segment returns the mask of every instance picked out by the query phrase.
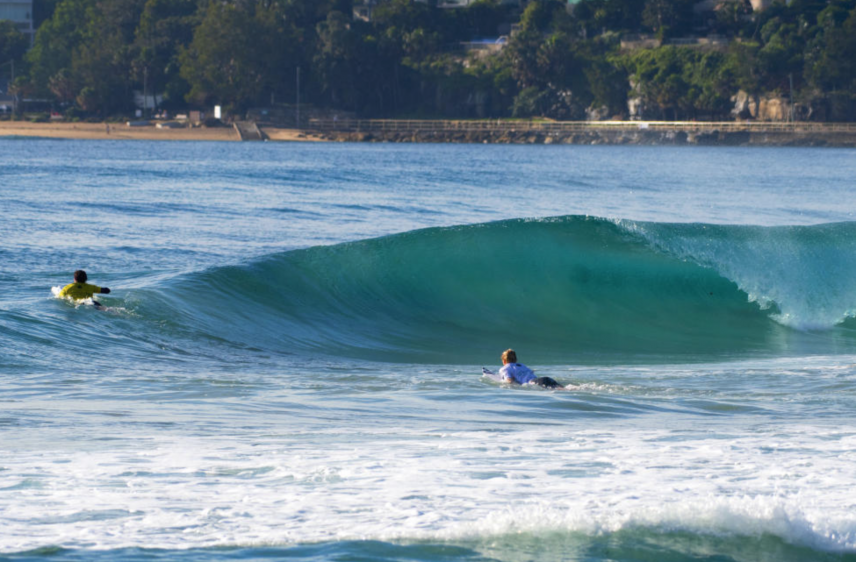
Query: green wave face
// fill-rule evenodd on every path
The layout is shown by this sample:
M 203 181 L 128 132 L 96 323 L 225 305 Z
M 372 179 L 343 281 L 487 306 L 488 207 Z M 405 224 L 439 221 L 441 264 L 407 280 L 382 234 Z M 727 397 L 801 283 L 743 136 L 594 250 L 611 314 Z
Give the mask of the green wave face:
M 855 352 L 856 342 L 851 317 L 856 309 L 856 228 L 851 224 L 777 228 L 642 223 L 571 216 L 551 219 L 505 221 L 480 225 L 420 230 L 382 238 L 278 254 L 246 266 L 211 270 L 175 281 L 169 298 L 152 296 L 177 311 L 175 316 L 201 332 L 278 352 L 308 352 L 396 362 L 496 363 L 502 350 L 513 346 L 523 362 L 548 363 L 662 361 L 696 361 L 734 357 Z

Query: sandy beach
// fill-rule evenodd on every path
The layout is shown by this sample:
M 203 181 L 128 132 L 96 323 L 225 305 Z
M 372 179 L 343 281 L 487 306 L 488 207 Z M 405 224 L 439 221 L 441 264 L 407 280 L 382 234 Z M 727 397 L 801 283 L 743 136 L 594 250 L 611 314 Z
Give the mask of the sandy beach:
M 0 126 L 0 138 L 13 136 L 51 138 L 101 140 L 159 140 L 182 141 L 240 141 L 237 131 L 230 127 L 206 128 L 202 127 L 170 128 L 159 128 L 153 126 L 132 127 L 122 123 L 34 123 L 18 121 L 1 121 Z M 270 140 L 302 142 L 323 140 L 319 137 L 301 130 L 265 128 L 264 133 Z
M 15 121 L 0 122 L 0 136 L 18 136 L 52 138 L 103 140 L 115 139 L 120 140 L 198 140 L 221 141 L 235 141 L 239 140 L 237 133 L 231 128 L 189 128 L 161 129 L 154 126 L 136 127 L 130 127 L 125 124 L 89 123 L 34 123 Z

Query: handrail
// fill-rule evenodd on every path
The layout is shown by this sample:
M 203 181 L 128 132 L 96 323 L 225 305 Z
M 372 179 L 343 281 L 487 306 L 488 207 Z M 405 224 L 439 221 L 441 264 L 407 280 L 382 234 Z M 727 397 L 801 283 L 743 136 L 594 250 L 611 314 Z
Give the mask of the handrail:
M 780 122 L 746 122 L 740 121 L 722 122 L 668 121 L 521 121 L 495 120 L 446 120 L 374 119 L 309 119 L 308 128 L 321 131 L 354 132 L 414 132 L 423 131 L 446 132 L 485 132 L 490 131 L 513 132 L 563 132 L 665 130 L 695 131 L 794 133 L 818 133 L 835 132 L 856 133 L 856 123 Z

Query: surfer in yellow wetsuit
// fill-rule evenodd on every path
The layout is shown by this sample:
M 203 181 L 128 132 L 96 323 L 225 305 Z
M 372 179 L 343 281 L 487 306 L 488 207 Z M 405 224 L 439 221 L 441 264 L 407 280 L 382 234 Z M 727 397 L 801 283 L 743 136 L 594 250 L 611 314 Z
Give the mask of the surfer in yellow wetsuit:
M 70 298 L 76 300 L 82 300 L 92 298 L 94 294 L 110 294 L 110 289 L 106 287 L 101 287 L 85 283 L 87 280 L 87 275 L 85 271 L 81 270 L 74 271 L 74 283 L 67 285 L 56 295 L 61 298 Z M 96 306 L 100 306 L 100 303 L 93 301 Z

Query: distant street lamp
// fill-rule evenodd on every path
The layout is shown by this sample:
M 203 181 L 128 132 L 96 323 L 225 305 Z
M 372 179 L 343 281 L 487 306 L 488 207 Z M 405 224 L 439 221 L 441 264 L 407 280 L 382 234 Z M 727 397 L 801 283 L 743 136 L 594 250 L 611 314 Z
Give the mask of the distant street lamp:
M 14 62 L 15 64 L 14 58 L 4 63 L 0 64 L 0 67 L 10 65 L 11 69 L 9 83 L 10 85 L 14 83 L 15 75 L 15 69 Z M 13 112 L 17 112 L 17 94 L 13 94 Z M 8 92 L 8 86 L 7 88 L 7 94 Z
M 144 79 L 143 102 L 143 119 L 148 119 L 148 87 L 147 83 L 148 79 L 148 65 L 145 65 L 143 71 L 144 69 Z
M 789 120 L 792 124 L 794 121 L 794 113 L 793 90 L 793 74 L 789 73 L 789 116 Z
M 15 72 L 14 67 L 14 59 L 11 60 L 4 63 L 0 64 L 0 66 L 11 65 L 11 72 L 10 83 L 14 82 L 14 76 Z

